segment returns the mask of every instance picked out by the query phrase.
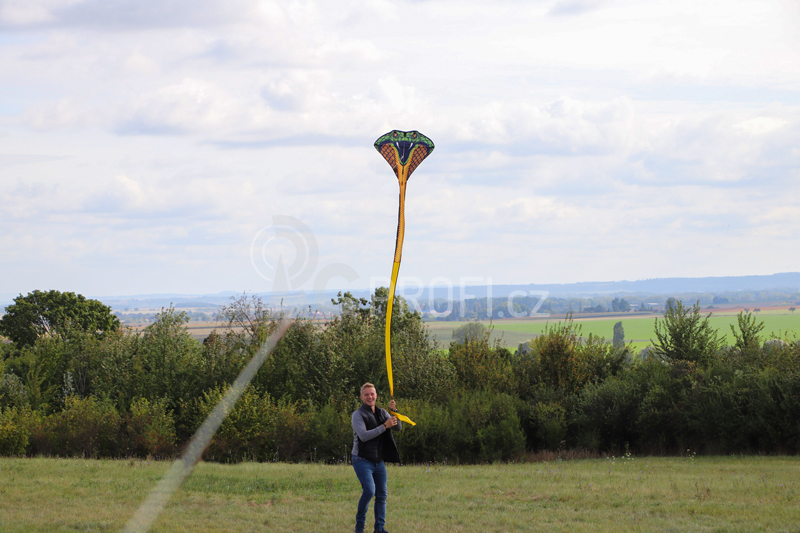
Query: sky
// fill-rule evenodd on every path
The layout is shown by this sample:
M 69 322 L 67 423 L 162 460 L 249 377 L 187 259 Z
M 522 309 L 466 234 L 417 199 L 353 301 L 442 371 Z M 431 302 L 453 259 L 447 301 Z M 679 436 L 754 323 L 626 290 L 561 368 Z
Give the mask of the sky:
M 401 284 L 426 286 L 599 281 L 768 274 L 800 270 L 800 3 L 793 0 L 493 0 L 345 0 L 337 2 L 226 0 L 0 0 L 0 297 L 53 289 L 90 296 L 325 288 L 367 288 L 385 284 L 391 272 L 397 222 L 398 184 L 393 172 L 371 145 L 392 129 L 421 131 L 437 148 L 412 176 L 408 185 Z

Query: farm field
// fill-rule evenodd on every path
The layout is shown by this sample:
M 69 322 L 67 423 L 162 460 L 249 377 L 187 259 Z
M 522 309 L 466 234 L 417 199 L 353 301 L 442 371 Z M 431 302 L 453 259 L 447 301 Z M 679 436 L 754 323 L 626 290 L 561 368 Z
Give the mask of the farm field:
M 532 334 L 528 332 L 526 328 L 517 330 L 513 328 L 520 324 L 524 324 L 527 328 L 536 323 L 534 320 L 522 321 L 515 319 L 501 320 L 494 321 L 491 325 L 495 327 L 490 339 L 493 341 L 498 337 L 501 341 L 502 345 L 506 346 L 513 350 L 517 348 L 520 343 L 530 340 Z M 440 348 L 447 349 L 453 338 L 453 332 L 460 327 L 468 323 L 466 322 L 426 322 L 425 324 L 428 328 L 432 336 L 436 338 Z M 508 324 L 513 329 L 501 329 L 501 324 Z M 481 322 L 488 327 L 490 324 L 488 321 Z
M 622 320 L 626 343 L 632 342 L 634 348 L 638 350 L 650 344 L 650 340 L 655 338 L 654 329 L 654 319 L 663 317 L 655 314 L 648 316 L 627 317 L 618 314 L 612 318 L 575 318 L 574 323 L 581 326 L 581 336 L 587 336 L 591 333 L 612 340 L 614 323 Z M 490 325 L 494 327 L 492 338 L 500 338 L 512 351 L 520 343 L 529 340 L 533 336 L 543 333 L 546 327 L 557 324 L 564 317 L 552 317 L 548 319 L 520 319 L 494 320 Z M 771 310 L 765 309 L 756 315 L 757 321 L 763 321 L 765 326 L 761 334 L 765 340 L 773 337 L 794 339 L 796 333 L 800 331 L 800 313 L 793 314 L 784 309 Z M 729 325 L 737 325 L 737 311 L 718 311 L 713 313 L 710 319 L 711 325 L 724 337 L 726 343 L 731 344 L 735 341 Z M 432 333 L 436 334 L 445 349 L 452 338 L 452 332 L 466 322 L 429 323 Z M 490 326 L 489 321 L 482 321 L 485 325 Z M 702 316 L 706 315 L 709 311 L 703 311 Z
M 574 318 L 575 324 L 580 324 L 583 337 L 591 334 L 604 337 L 609 340 L 613 337 L 613 327 L 616 322 L 622 321 L 625 333 L 626 343 L 632 342 L 634 348 L 638 350 L 650 344 L 650 339 L 654 338 L 653 325 L 655 318 L 662 318 L 660 314 L 633 316 L 621 314 L 608 318 L 594 316 L 590 318 Z M 555 316 L 545 319 L 502 319 L 482 322 L 487 326 L 493 326 L 492 340 L 499 338 L 502 344 L 513 350 L 517 348 L 519 344 L 530 340 L 532 336 L 541 334 L 548 325 L 552 325 L 564 320 L 562 316 Z M 756 315 L 758 320 L 766 323 L 762 335 L 765 339 L 773 337 L 784 338 L 789 331 L 789 339 L 793 338 L 794 332 L 800 332 L 800 312 L 791 313 L 785 308 L 764 308 Z M 718 309 L 714 311 L 710 320 L 713 327 L 726 336 L 726 342 L 732 343 L 733 339 L 729 325 L 736 325 L 736 314 L 742 309 Z M 442 322 L 425 322 L 432 335 L 436 337 L 440 348 L 447 348 L 453 337 L 453 332 L 468 322 Z M 214 330 L 225 331 L 224 325 L 214 321 L 191 321 L 186 327 L 191 336 L 201 342 Z M 149 324 L 134 324 L 125 326 L 134 331 L 141 331 Z M 703 310 L 703 317 L 710 311 Z
M 388 529 L 394 533 L 546 531 L 581 532 L 657 531 L 774 532 L 797 531 L 800 518 L 800 457 L 688 457 L 678 458 L 631 457 L 467 466 L 389 466 Z M 200 463 L 191 477 L 177 492 L 151 531 L 260 531 L 283 532 L 351 531 L 360 488 L 350 466 L 276 463 L 227 465 Z M 170 464 L 135 460 L 36 459 L 0 459 L 1 494 L 0 529 L 5 532 L 58 531 L 119 531 Z

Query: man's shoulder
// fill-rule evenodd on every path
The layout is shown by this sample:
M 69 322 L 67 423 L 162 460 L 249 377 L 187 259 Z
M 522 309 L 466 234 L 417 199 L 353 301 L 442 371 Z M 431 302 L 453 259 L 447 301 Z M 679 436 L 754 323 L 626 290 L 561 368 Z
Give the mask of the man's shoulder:
M 360 407 L 361 408 L 356 409 L 352 414 L 352 418 L 357 418 L 355 417 L 363 418 L 368 411 L 364 412 L 366 411 Z

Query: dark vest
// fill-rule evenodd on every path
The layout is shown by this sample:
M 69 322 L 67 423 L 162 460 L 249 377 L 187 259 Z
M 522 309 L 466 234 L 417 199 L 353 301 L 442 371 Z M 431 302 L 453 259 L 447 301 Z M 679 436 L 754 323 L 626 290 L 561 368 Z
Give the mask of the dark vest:
M 384 461 L 388 462 L 399 463 L 400 459 L 399 453 L 391 431 L 387 429 L 384 433 L 373 439 L 366 441 L 362 441 L 358 436 L 358 456 L 371 461 L 376 462 Z M 384 411 L 376 407 L 374 414 L 371 408 L 363 404 L 357 411 L 364 421 L 367 430 L 372 430 L 383 424 L 388 418 L 384 416 Z

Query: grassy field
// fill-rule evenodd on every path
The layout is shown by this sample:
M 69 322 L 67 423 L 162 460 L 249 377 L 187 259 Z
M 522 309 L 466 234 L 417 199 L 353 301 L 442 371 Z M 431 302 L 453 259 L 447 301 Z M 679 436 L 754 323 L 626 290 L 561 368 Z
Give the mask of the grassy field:
M 471 466 L 389 466 L 390 490 L 387 527 L 392 533 L 550 531 L 579 532 L 664 531 L 755 532 L 800 532 L 800 457 L 691 457 L 677 458 L 633 457 Z M 240 464 L 231 466 L 201 463 L 156 523 L 152 531 L 309 532 L 351 532 L 360 488 L 351 467 L 313 464 Z M 135 460 L 104 461 L 41 459 L 0 459 L 0 532 L 119 531 L 169 465 Z
M 574 322 L 581 325 L 582 336 L 598 335 L 610 340 L 613 336 L 613 327 L 616 322 L 622 320 L 627 342 L 632 342 L 634 348 L 638 350 L 650 344 L 650 339 L 654 338 L 653 327 L 654 319 L 663 315 L 633 316 L 623 314 L 609 318 L 600 317 L 584 318 L 575 318 Z M 562 317 L 555 316 L 548 319 L 504 319 L 494 320 L 491 324 L 494 329 L 491 339 L 500 339 L 502 344 L 514 350 L 522 343 L 543 332 L 546 326 L 556 324 Z M 765 322 L 765 328 L 762 334 L 766 339 L 773 335 L 782 338 L 786 332 L 800 332 L 800 312 L 792 313 L 785 308 L 770 308 L 762 307 L 763 311 L 757 314 L 757 319 Z M 733 340 L 729 325 L 736 324 L 736 315 L 741 309 L 714 309 L 711 321 L 712 325 L 725 335 L 727 343 L 732 344 Z M 438 322 L 434 321 L 425 323 L 432 335 L 436 337 L 440 348 L 447 348 L 453 337 L 452 332 L 467 322 Z M 191 321 L 187 326 L 190 335 L 201 342 L 215 329 L 219 332 L 224 332 L 225 328 L 218 322 Z M 133 324 L 126 326 L 135 331 L 141 331 L 149 324 Z M 483 321 L 486 326 L 490 325 L 489 321 Z M 703 311 L 704 315 L 710 311 Z
M 635 349 L 640 349 L 650 344 L 650 340 L 655 338 L 654 329 L 654 318 L 662 318 L 662 315 L 639 316 L 635 317 L 620 315 L 613 318 L 575 318 L 574 323 L 581 326 L 581 334 L 587 337 L 590 333 L 610 340 L 613 336 L 613 327 L 616 322 L 622 321 L 625 334 L 626 342 L 632 342 Z M 533 336 L 543 333 L 546 327 L 563 321 L 563 317 L 552 317 L 548 319 L 507 319 L 495 320 L 490 324 L 494 327 L 492 338 L 500 338 L 503 343 L 513 350 L 522 342 L 529 340 Z M 765 309 L 756 315 L 757 321 L 764 321 L 765 327 L 761 334 L 766 339 L 774 337 L 783 338 L 788 332 L 790 340 L 795 337 L 795 332 L 800 332 L 800 312 L 792 313 L 785 309 Z M 736 326 L 738 309 L 734 310 L 715 310 L 710 319 L 711 325 L 724 337 L 727 344 L 733 344 L 734 339 L 730 329 L 730 325 Z M 452 339 L 452 332 L 466 322 L 433 322 L 426 324 L 445 349 Z M 485 325 L 490 326 L 489 321 L 483 321 Z M 704 316 L 710 311 L 702 311 Z

